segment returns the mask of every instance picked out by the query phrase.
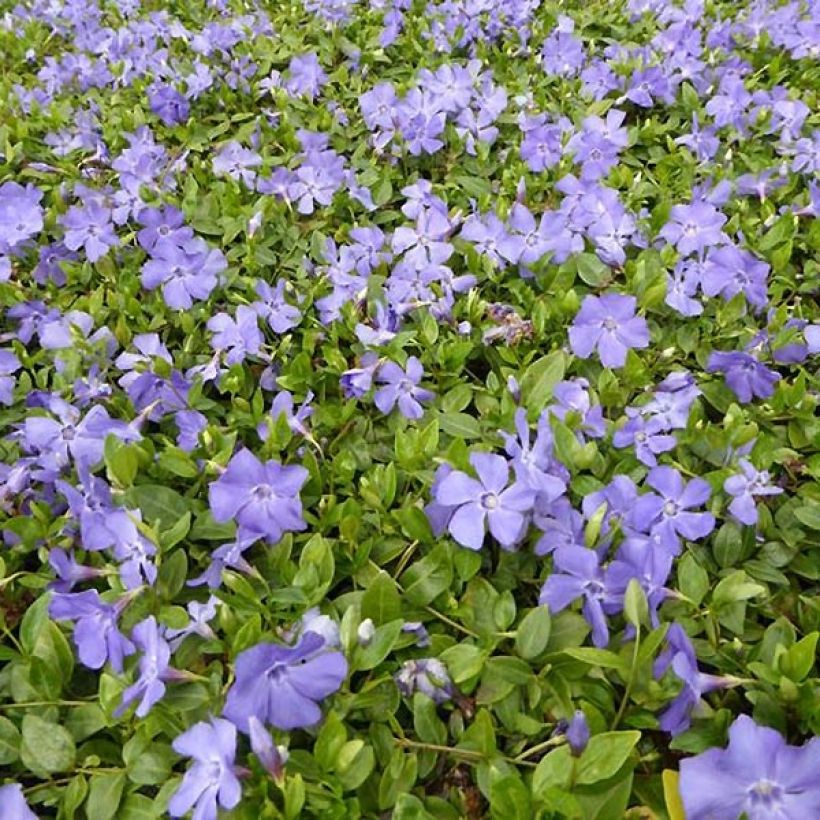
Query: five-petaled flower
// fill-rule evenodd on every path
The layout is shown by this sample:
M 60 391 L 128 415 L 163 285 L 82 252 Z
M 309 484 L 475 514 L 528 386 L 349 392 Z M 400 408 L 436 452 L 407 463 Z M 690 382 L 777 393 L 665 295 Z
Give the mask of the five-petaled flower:
M 285 531 L 297 531 L 305 529 L 299 492 L 308 477 L 308 471 L 302 466 L 283 466 L 274 459 L 263 464 L 249 450 L 241 450 L 232 458 L 223 474 L 209 486 L 209 498 L 212 515 L 217 522 L 237 521 L 239 539 L 263 537 L 273 543 L 278 542 Z
M 569 330 L 570 345 L 573 353 L 581 358 L 589 358 L 595 350 L 605 367 L 618 368 L 625 365 L 628 348 L 647 348 L 650 339 L 649 328 L 645 319 L 635 315 L 636 297 L 619 294 L 604 294 L 600 297 L 591 295 L 586 297 Z
M 297 644 L 290 647 L 265 641 L 240 653 L 235 662 L 235 681 L 228 692 L 223 714 L 243 732 L 248 733 L 250 717 L 256 717 L 261 723 L 270 723 L 279 729 L 288 730 L 316 725 L 322 717 L 319 702 L 339 689 L 347 676 L 348 666 L 344 655 L 337 651 L 328 651 L 323 637 L 314 632 L 305 632 Z

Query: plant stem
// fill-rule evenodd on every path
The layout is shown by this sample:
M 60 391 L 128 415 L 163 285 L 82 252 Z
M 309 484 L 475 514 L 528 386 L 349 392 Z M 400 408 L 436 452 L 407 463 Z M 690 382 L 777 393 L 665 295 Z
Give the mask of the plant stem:
M 562 745 L 566 742 L 565 736 L 561 735 L 549 739 L 529 748 L 514 758 L 515 763 L 519 763 L 545 750 Z
M 439 619 L 443 622 L 451 626 L 457 630 L 472 637 L 480 640 L 481 636 L 477 633 L 449 618 L 442 613 L 427 605 L 424 609 Z
M 617 713 L 611 725 L 611 731 L 614 731 L 617 727 L 624 714 L 635 678 L 637 663 L 637 659 L 640 646 L 641 633 L 640 624 L 636 628 L 635 642 L 634 640 L 631 665 L 629 674 L 623 696 Z

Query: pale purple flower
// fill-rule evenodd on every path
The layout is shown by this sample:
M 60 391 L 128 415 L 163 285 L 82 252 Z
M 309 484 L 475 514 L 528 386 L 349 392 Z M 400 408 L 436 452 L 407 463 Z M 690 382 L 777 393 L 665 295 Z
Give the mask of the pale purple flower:
M 43 416 L 29 416 L 23 426 L 23 440 L 28 451 L 38 454 L 43 466 L 53 465 L 56 469 L 65 467 L 72 461 L 85 466 L 93 466 L 102 460 L 105 437 L 111 433 L 124 441 L 138 440 L 141 436 L 131 426 L 122 421 L 111 419 L 106 409 L 100 405 L 95 405 L 81 418 L 79 412 L 69 405 L 55 407 L 58 420 Z
M 609 643 L 609 631 L 604 609 L 610 598 L 610 594 L 606 587 L 604 574 L 599 565 L 599 558 L 594 550 L 576 546 L 559 546 L 553 553 L 553 571 L 548 577 L 542 588 L 539 598 L 540 604 L 549 606 L 550 611 L 554 614 L 562 611 L 577 599 L 583 598 L 583 615 L 592 628 L 593 644 L 601 649 Z
M 170 126 L 185 122 L 188 118 L 190 107 L 188 100 L 176 89 L 170 85 L 165 84 L 155 86 L 148 91 L 148 98 L 151 111 L 158 116 L 165 126 Z
M 590 730 L 584 712 L 580 710 L 576 710 L 569 724 L 565 733 L 569 747 L 573 756 L 577 757 L 581 755 L 589 742 L 590 736 Z
M 758 309 L 762 309 L 768 302 L 767 292 L 769 265 L 755 257 L 749 252 L 734 245 L 728 245 L 711 251 L 706 258 L 701 279 L 701 286 L 705 294 L 709 296 L 719 295 L 727 301 L 739 293 L 743 293 L 748 302 Z
M 634 520 L 643 523 L 642 530 L 658 536 L 660 544 L 672 554 L 678 554 L 680 547 L 679 539 L 698 540 L 710 534 L 715 526 L 715 517 L 709 512 L 696 512 L 692 509 L 706 504 L 711 494 L 710 485 L 704 479 L 694 478 L 685 484 L 681 475 L 676 469 L 666 466 L 656 466 L 649 473 L 645 482 L 658 493 L 647 493 L 638 497 L 634 510 Z
M 322 717 L 319 702 L 339 689 L 347 676 L 348 666 L 343 653 L 336 651 L 327 651 L 324 639 L 314 632 L 305 632 L 296 646 L 288 647 L 268 642 L 258 644 L 240 653 L 234 664 L 235 680 L 228 692 L 223 714 L 243 732 L 249 732 L 249 718 L 254 717 L 264 723 L 270 723 L 279 729 L 288 730 L 316 725 Z
M 209 319 L 206 327 L 214 334 L 210 340 L 211 346 L 214 350 L 226 353 L 225 360 L 228 365 L 242 363 L 248 355 L 257 355 L 265 339 L 258 327 L 257 313 L 252 306 L 240 305 L 237 309 L 235 319 L 226 313 L 219 313 Z
M 298 325 L 301 320 L 301 313 L 299 309 L 286 301 L 284 294 L 286 283 L 285 279 L 280 279 L 273 288 L 263 280 L 256 281 L 255 289 L 260 301 L 253 302 L 251 306 L 255 309 L 259 316 L 266 320 L 273 331 L 278 334 L 285 333 Z
M 237 181 L 241 180 L 249 188 L 253 187 L 256 176 L 255 168 L 261 165 L 262 160 L 260 155 L 255 151 L 243 147 L 239 142 L 232 140 L 224 146 L 213 159 L 212 165 L 214 173 L 218 176 L 225 175 Z
M 25 799 L 22 786 L 17 783 L 9 783 L 0 787 L 0 815 L 6 820 L 38 820 L 37 816 L 28 806 Z
M 668 648 L 657 657 L 653 669 L 653 675 L 659 679 L 671 665 L 675 676 L 682 681 L 683 685 L 679 693 L 666 709 L 660 715 L 660 728 L 675 736 L 687 730 L 691 723 L 691 713 L 700 701 L 702 695 L 719 688 L 725 688 L 735 685 L 738 681 L 733 678 L 702 673 L 698 670 L 696 653 L 688 636 L 679 624 L 673 623 L 669 629 L 666 637 Z
M 728 241 L 726 234 L 721 230 L 728 218 L 709 202 L 699 200 L 687 205 L 676 205 L 672 208 L 669 220 L 660 231 L 659 236 L 675 246 L 682 255 L 688 255 L 695 252 L 702 255 L 708 248 Z
M 65 228 L 64 245 L 73 252 L 83 248 L 88 260 L 93 263 L 105 256 L 111 248 L 118 245 L 119 241 L 112 222 L 112 214 L 110 209 L 94 201 L 90 201 L 86 204 L 73 206 L 58 221 Z
M 15 353 L 9 349 L 0 349 L 0 403 L 10 407 L 13 402 L 13 393 L 16 381 L 14 374 L 21 368 L 21 364 Z
M 209 498 L 212 515 L 217 522 L 236 520 L 239 526 L 238 534 L 241 539 L 248 536 L 263 537 L 273 543 L 278 542 L 286 531 L 299 531 L 305 529 L 306 524 L 302 516 L 302 507 L 298 493 L 308 477 L 308 471 L 300 466 L 282 466 L 279 462 L 271 460 L 263 464 L 248 450 L 244 449 L 235 454 L 220 478 L 209 485 Z
M 574 354 L 582 358 L 589 358 L 596 349 L 603 366 L 615 368 L 624 366 L 628 349 L 648 347 L 650 338 L 649 329 L 645 319 L 635 316 L 636 300 L 633 296 L 609 293 L 599 296 L 587 295 L 569 330 L 570 345 Z
M 458 543 L 470 549 L 479 550 L 483 545 L 486 527 L 505 549 L 512 549 L 526 531 L 527 515 L 533 507 L 535 492 L 523 482 L 517 481 L 509 486 L 509 464 L 502 456 L 486 453 L 475 452 L 470 455 L 470 462 L 478 476 L 477 480 L 460 471 L 453 471 L 441 480 L 436 489 L 434 498 L 437 504 L 455 509 L 446 528 Z
M 446 667 L 441 661 L 436 658 L 423 659 L 406 661 L 394 676 L 395 682 L 400 693 L 405 697 L 410 698 L 414 693 L 419 692 L 425 695 L 438 704 L 443 703 L 451 699 L 456 691 Z
M 720 372 L 724 373 L 726 384 L 743 404 L 750 402 L 755 398 L 768 398 L 773 395 L 776 383 L 781 379 L 779 374 L 769 369 L 759 362 L 757 358 L 747 353 L 739 351 L 715 351 L 709 357 L 706 368 L 706 372 Z
M 755 497 L 777 495 L 782 493 L 784 489 L 772 485 L 769 473 L 765 470 L 759 471 L 747 460 L 741 458 L 738 463 L 741 472 L 727 478 L 724 483 L 724 490 L 734 497 L 729 506 L 730 513 L 740 522 L 747 525 L 756 525 L 758 518 L 758 514 L 755 501 Z
M 194 759 L 194 763 L 186 772 L 179 787 L 172 796 L 168 804 L 168 812 L 173 817 L 182 817 L 192 809 L 195 820 L 217 820 L 218 806 L 227 810 L 235 808 L 241 800 L 241 786 L 234 767 L 236 748 L 236 730 L 233 724 L 226 720 L 212 717 L 209 722 L 199 722 L 177 737 L 171 745 L 178 754 Z
M 314 409 L 309 405 L 315 394 L 308 392 L 303 403 L 298 409 L 294 410 L 294 400 L 292 394 L 288 391 L 280 391 L 274 398 L 268 418 L 265 419 L 257 425 L 257 433 L 263 441 L 267 440 L 269 433 L 269 420 L 276 424 L 283 415 L 291 431 L 307 437 L 310 433 L 304 423 L 313 415 Z
M 8 181 L 0 185 L 0 256 L 17 251 L 30 238 L 41 231 L 43 227 L 43 207 L 39 204 L 44 194 L 31 184 L 23 186 L 13 181 Z
M 370 390 L 375 375 L 380 363 L 378 355 L 369 351 L 360 358 L 360 367 L 350 369 L 344 372 L 340 379 L 340 386 L 346 398 L 361 398 Z
M 49 563 L 57 576 L 57 580 L 49 583 L 49 589 L 59 593 L 69 593 L 77 583 L 93 579 L 105 574 L 105 570 L 80 564 L 76 561 L 73 551 L 67 554 L 64 550 L 54 547 L 49 552 Z
M 168 306 L 174 309 L 189 309 L 195 300 L 205 300 L 218 284 L 219 276 L 227 267 L 226 259 L 219 249 L 212 249 L 201 239 L 197 237 L 186 241 L 180 246 L 164 241 L 159 242 L 153 250 L 153 258 L 144 264 L 142 270 L 142 284 L 147 290 L 152 290 L 162 285 L 163 296 Z
M 820 739 L 812 738 L 801 746 L 788 745 L 781 734 L 772 728 L 761 726 L 746 715 L 739 715 L 729 729 L 729 743 L 726 749 L 711 748 L 696 756 L 680 761 L 680 780 L 679 789 L 688 820 L 733 820 L 741 816 L 754 820 L 807 820 L 820 815 L 820 782 L 816 776 L 820 766 Z
M 675 436 L 664 433 L 665 427 L 659 419 L 655 418 L 646 419 L 638 415 L 633 415 L 626 424 L 613 434 L 613 446 L 620 448 L 632 446 L 639 461 L 652 468 L 657 465 L 657 455 L 674 449 L 677 444 Z
M 49 605 L 49 616 L 56 620 L 71 620 L 76 621 L 73 636 L 81 663 L 91 669 L 101 669 L 108 660 L 112 668 L 118 675 L 123 670 L 123 658 L 136 652 L 134 645 L 119 631 L 117 624 L 120 613 L 128 602 L 128 598 L 123 598 L 114 605 L 103 602 L 96 590 L 89 590 L 78 593 L 52 593 Z
M 282 785 L 284 781 L 284 768 L 289 756 L 285 746 L 275 744 L 270 734 L 255 716 L 250 716 L 249 721 L 249 732 L 251 748 L 259 761 L 277 784 Z
M 407 359 L 406 368 L 402 369 L 398 364 L 389 361 L 382 364 L 376 374 L 376 381 L 382 385 L 374 394 L 374 402 L 382 413 L 389 414 L 396 405 L 403 416 L 412 420 L 419 420 L 423 414 L 422 402 L 429 402 L 435 398 L 435 393 L 419 386 L 424 373 L 421 363 L 414 355 Z
M 171 650 L 163 634 L 163 628 L 159 626 L 153 614 L 137 624 L 133 629 L 131 635 L 134 643 L 142 653 L 138 663 L 139 674 L 137 680 L 123 692 L 121 704 L 113 711 L 116 717 L 121 716 L 132 702 L 139 701 L 135 712 L 136 716 L 141 718 L 146 716 L 154 704 L 162 698 L 165 692 L 165 681 L 173 677 L 176 670 L 170 669 L 169 664 Z
M 309 53 L 295 56 L 291 59 L 288 69 L 288 78 L 283 86 L 291 96 L 306 96 L 312 100 L 320 93 L 321 89 L 328 79 L 326 74 L 322 68 L 317 56 L 313 51 Z

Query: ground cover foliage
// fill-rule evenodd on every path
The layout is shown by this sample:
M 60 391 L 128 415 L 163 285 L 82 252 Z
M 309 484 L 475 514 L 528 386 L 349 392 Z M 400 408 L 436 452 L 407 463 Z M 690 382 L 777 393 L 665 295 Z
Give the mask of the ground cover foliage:
M 24 0 L 0 5 L 0 571 L 0 816 L 134 820 L 164 816 L 264 818 L 800 818 L 820 817 L 817 681 L 820 422 L 818 418 L 820 141 L 817 2 L 541 2 L 537 0 L 307 0 L 297 3 Z

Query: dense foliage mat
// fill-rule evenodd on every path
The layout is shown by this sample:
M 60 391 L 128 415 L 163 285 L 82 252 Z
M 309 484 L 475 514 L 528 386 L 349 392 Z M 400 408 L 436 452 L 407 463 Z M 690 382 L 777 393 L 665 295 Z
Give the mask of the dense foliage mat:
M 548 0 L 178 0 L 0 0 L 0 569 L 0 816 L 135 820 L 171 816 L 258 818 L 691 818 L 820 818 L 817 649 L 820 518 L 819 320 L 820 8 L 816 0 L 552 2 Z

